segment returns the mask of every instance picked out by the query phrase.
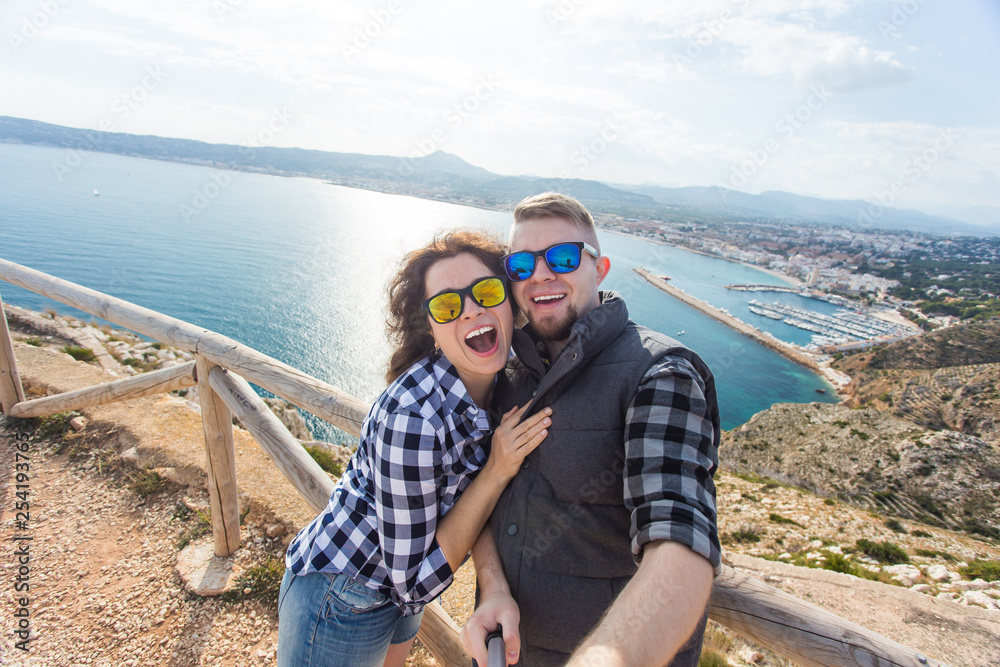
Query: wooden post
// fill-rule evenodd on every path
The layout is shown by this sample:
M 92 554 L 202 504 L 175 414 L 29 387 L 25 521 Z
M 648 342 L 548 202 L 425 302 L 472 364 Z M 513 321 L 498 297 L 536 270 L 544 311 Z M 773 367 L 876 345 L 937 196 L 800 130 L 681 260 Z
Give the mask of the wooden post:
M 844 619 L 724 565 L 721 574 L 715 579 L 708 607 L 709 618 L 806 667 L 848 666 L 855 665 L 878 667 L 940 667 L 940 662 L 856 624 Z
M 327 506 L 335 484 L 243 378 L 214 365 L 207 378 L 215 393 L 237 417 L 279 469 L 306 500 L 315 512 L 320 512 Z M 202 376 L 199 367 L 199 381 Z
M 425 606 L 422 622 L 418 632 L 418 637 L 423 645 L 430 651 L 438 663 L 446 667 L 465 667 L 471 664 L 471 658 L 465 651 L 458 637 L 460 629 L 455 622 L 437 601 Z
M 14 406 L 10 413 L 13 417 L 26 418 L 42 416 L 82 409 L 88 407 L 163 393 L 197 385 L 194 373 L 195 361 L 95 386 L 41 398 L 20 402 Z
M 25 399 L 23 389 L 18 372 L 10 335 L 3 306 L 2 299 L 0 299 L 0 407 L 5 415 L 10 416 L 12 407 Z
M 227 557 L 233 554 L 240 545 L 239 513 L 232 417 L 230 410 L 212 388 L 209 379 L 211 371 L 215 366 L 212 362 L 199 355 L 196 359 L 196 370 L 206 447 L 206 456 L 212 524 L 216 556 Z

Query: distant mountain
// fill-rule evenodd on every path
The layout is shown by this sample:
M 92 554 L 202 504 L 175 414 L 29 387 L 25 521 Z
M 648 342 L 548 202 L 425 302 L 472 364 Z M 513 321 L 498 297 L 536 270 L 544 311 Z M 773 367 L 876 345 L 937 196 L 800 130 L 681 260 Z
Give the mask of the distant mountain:
M 409 181 L 427 185 L 444 185 L 457 178 L 474 182 L 498 177 L 484 169 L 471 165 L 460 158 L 440 151 L 418 159 L 348 153 L 337 153 L 297 148 L 255 147 L 208 143 L 192 140 L 75 129 L 29 120 L 0 116 L 0 141 L 59 147 L 191 163 L 215 167 L 291 175 L 301 175 L 324 178 L 375 179 L 392 183 Z
M 669 188 L 652 185 L 638 186 L 621 186 L 633 192 L 651 197 L 661 204 L 668 206 L 696 209 L 731 218 L 768 219 L 777 222 L 809 222 L 834 225 L 845 225 L 875 229 L 897 229 L 939 234 L 958 234 L 979 236 L 1000 234 L 1000 226 L 986 227 L 971 224 L 952 218 L 928 214 L 918 210 L 878 206 L 862 200 L 830 200 L 776 191 L 767 191 L 756 195 L 717 186 Z
M 874 229 L 901 229 L 939 234 L 1000 235 L 1000 225 L 982 227 L 913 210 L 875 207 L 861 200 L 830 200 L 771 191 L 755 195 L 716 186 L 671 188 L 652 185 L 613 185 L 584 179 L 556 179 L 499 175 L 471 164 L 456 155 L 438 151 L 422 157 L 399 157 L 330 152 L 297 148 L 254 147 L 219 144 L 190 140 L 77 129 L 0 115 L 0 142 L 51 146 L 197 164 L 222 169 L 323 178 L 339 184 L 507 209 L 524 197 L 553 189 L 575 196 L 595 212 L 682 222 L 725 223 L 735 220 L 863 226 Z M 990 211 L 978 211 L 984 217 Z
M 551 191 L 556 191 L 571 195 L 586 203 L 588 207 L 597 212 L 608 212 L 641 211 L 654 213 L 661 208 L 654 198 L 645 195 L 618 189 L 596 181 L 579 179 L 553 179 L 510 176 L 500 178 L 482 183 L 480 188 L 484 192 L 516 202 L 530 195 Z

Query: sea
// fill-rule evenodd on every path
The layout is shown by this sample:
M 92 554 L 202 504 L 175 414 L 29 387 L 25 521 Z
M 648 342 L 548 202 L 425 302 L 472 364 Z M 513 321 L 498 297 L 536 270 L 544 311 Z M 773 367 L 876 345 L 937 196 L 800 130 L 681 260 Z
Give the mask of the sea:
M 385 387 L 384 370 L 390 350 L 384 334 L 385 287 L 404 253 L 427 242 L 437 231 L 463 226 L 493 231 L 505 238 L 511 214 L 418 198 L 336 186 L 317 179 L 272 176 L 100 153 L 0 143 L 0 257 L 224 334 L 371 403 Z M 781 279 L 756 268 L 624 235 L 601 231 L 598 239 L 613 268 L 601 287 L 622 293 L 634 321 L 678 339 L 699 353 L 716 374 L 723 428 L 733 429 L 776 402 L 834 402 L 836 392 L 824 379 L 663 293 L 632 271 L 638 266 L 670 277 L 673 284 L 788 342 L 808 343 L 808 333 L 748 312 L 748 300 L 782 301 L 828 314 L 834 306 L 794 295 L 727 291 L 726 284 L 785 284 Z M 100 319 L 0 280 L 0 294 L 5 302 L 41 311 L 48 309 L 89 321 Z M 315 436 L 341 442 L 337 429 L 308 415 Z

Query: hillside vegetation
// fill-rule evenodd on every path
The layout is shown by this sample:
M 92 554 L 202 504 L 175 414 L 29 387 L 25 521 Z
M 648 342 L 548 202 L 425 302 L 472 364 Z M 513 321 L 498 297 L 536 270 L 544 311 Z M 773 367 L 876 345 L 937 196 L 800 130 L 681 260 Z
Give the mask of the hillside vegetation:
M 755 416 L 750 422 L 725 435 L 721 453 L 724 463 L 732 469 L 766 475 L 887 514 L 1000 539 L 1000 317 L 988 321 L 955 326 L 842 358 L 834 366 L 852 377 L 847 400 L 839 406 L 779 404 Z

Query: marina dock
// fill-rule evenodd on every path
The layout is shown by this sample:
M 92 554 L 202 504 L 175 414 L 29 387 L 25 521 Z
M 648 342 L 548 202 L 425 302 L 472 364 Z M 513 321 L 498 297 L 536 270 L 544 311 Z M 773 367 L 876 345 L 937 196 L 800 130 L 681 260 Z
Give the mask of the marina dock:
M 636 273 L 645 279 L 651 284 L 687 305 L 692 307 L 787 358 L 816 372 L 826 374 L 813 355 L 803 351 L 791 344 L 780 340 L 763 332 L 756 328 L 702 300 L 692 296 L 683 290 L 673 286 L 642 267 L 633 269 Z

